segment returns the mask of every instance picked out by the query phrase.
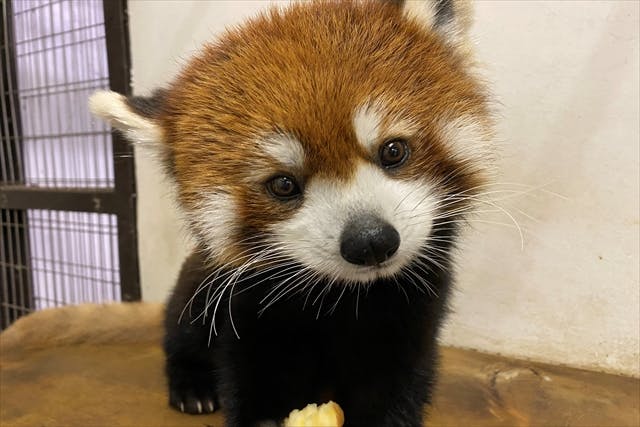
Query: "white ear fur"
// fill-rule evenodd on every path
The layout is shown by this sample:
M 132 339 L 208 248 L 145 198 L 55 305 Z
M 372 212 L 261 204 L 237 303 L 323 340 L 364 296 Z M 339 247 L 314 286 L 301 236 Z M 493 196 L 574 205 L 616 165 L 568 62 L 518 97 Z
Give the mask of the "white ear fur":
M 428 0 L 407 0 L 404 2 L 403 13 L 407 18 L 415 20 L 428 29 L 432 29 L 435 27 L 436 19 L 436 13 L 435 2 Z
M 449 42 L 455 45 L 466 44 L 467 32 L 471 24 L 471 18 L 472 12 L 469 0 L 405 0 L 402 7 L 403 15 L 407 18 L 415 21 L 428 31 L 434 31 L 440 34 Z
M 96 91 L 89 99 L 89 109 L 94 115 L 103 119 L 109 123 L 112 127 L 122 132 L 129 141 L 145 145 L 150 144 L 154 144 L 162 140 L 162 130 L 160 126 L 151 119 L 142 116 L 133 111 L 128 104 L 125 96 L 112 91 Z

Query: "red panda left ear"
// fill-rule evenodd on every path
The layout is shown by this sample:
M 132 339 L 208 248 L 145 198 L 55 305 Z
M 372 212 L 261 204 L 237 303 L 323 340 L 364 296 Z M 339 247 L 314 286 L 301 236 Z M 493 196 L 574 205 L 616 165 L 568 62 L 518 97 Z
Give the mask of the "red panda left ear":
M 416 21 L 428 31 L 433 31 L 439 34 L 450 43 L 456 45 L 461 44 L 466 42 L 468 32 L 472 22 L 472 8 L 470 0 L 393 0 L 402 10 L 402 12 L 405 17 Z
M 160 145 L 163 141 L 163 132 L 158 120 L 164 99 L 164 92 L 159 91 L 149 98 L 139 97 L 127 97 L 112 91 L 97 91 L 89 99 L 89 107 L 92 113 L 108 122 L 113 128 L 118 130 L 131 142 L 146 146 L 153 145 Z

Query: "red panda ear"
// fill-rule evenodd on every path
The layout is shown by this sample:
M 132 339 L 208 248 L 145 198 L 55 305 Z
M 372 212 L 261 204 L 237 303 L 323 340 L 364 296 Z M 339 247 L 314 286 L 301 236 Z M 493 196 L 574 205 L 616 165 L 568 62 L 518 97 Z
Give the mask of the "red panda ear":
M 453 44 L 459 44 L 465 42 L 471 23 L 472 8 L 469 0 L 393 0 L 402 10 L 404 16 L 417 22 L 427 30 L 437 32 L 449 42 Z
M 161 145 L 163 138 L 163 132 L 158 120 L 162 108 L 164 97 L 164 91 L 157 91 L 150 97 L 129 97 L 110 91 L 97 91 L 89 99 L 89 107 L 92 113 L 108 122 L 113 128 L 119 130 L 131 142 L 143 145 Z

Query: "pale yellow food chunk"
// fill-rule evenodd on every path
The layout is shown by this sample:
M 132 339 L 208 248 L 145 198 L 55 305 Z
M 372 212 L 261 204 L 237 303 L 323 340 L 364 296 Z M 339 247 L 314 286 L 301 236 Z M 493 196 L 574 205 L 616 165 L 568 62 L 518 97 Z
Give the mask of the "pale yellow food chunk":
M 344 422 L 344 415 L 342 410 L 339 405 L 332 401 L 319 406 L 315 404 L 310 404 L 301 410 L 293 410 L 285 421 L 284 427 L 342 427 Z

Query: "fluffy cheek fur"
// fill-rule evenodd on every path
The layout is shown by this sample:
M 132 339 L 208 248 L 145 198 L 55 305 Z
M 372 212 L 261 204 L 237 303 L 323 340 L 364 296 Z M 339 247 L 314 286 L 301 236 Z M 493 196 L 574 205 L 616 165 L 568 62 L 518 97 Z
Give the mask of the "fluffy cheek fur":
M 211 261 L 220 262 L 231 262 L 239 256 L 238 250 L 235 246 L 236 236 L 238 226 L 235 221 L 237 209 L 233 198 L 229 193 L 213 191 L 202 195 L 200 199 L 186 214 L 186 218 L 190 226 L 189 228 L 206 251 Z
M 437 213 L 436 195 L 427 183 L 419 180 L 404 180 L 393 178 L 376 166 L 362 162 L 357 166 L 353 178 L 347 183 L 318 178 L 311 181 L 306 189 L 303 206 L 290 219 L 273 225 L 271 232 L 275 241 L 285 254 L 313 271 L 336 281 L 351 283 L 365 283 L 380 278 L 394 275 L 415 258 L 426 244 L 432 225 L 432 219 Z M 349 219 L 360 214 L 374 214 L 387 221 L 397 229 L 401 238 L 400 247 L 395 255 L 380 266 L 370 267 L 356 266 L 345 261 L 340 255 L 340 236 L 345 225 Z

